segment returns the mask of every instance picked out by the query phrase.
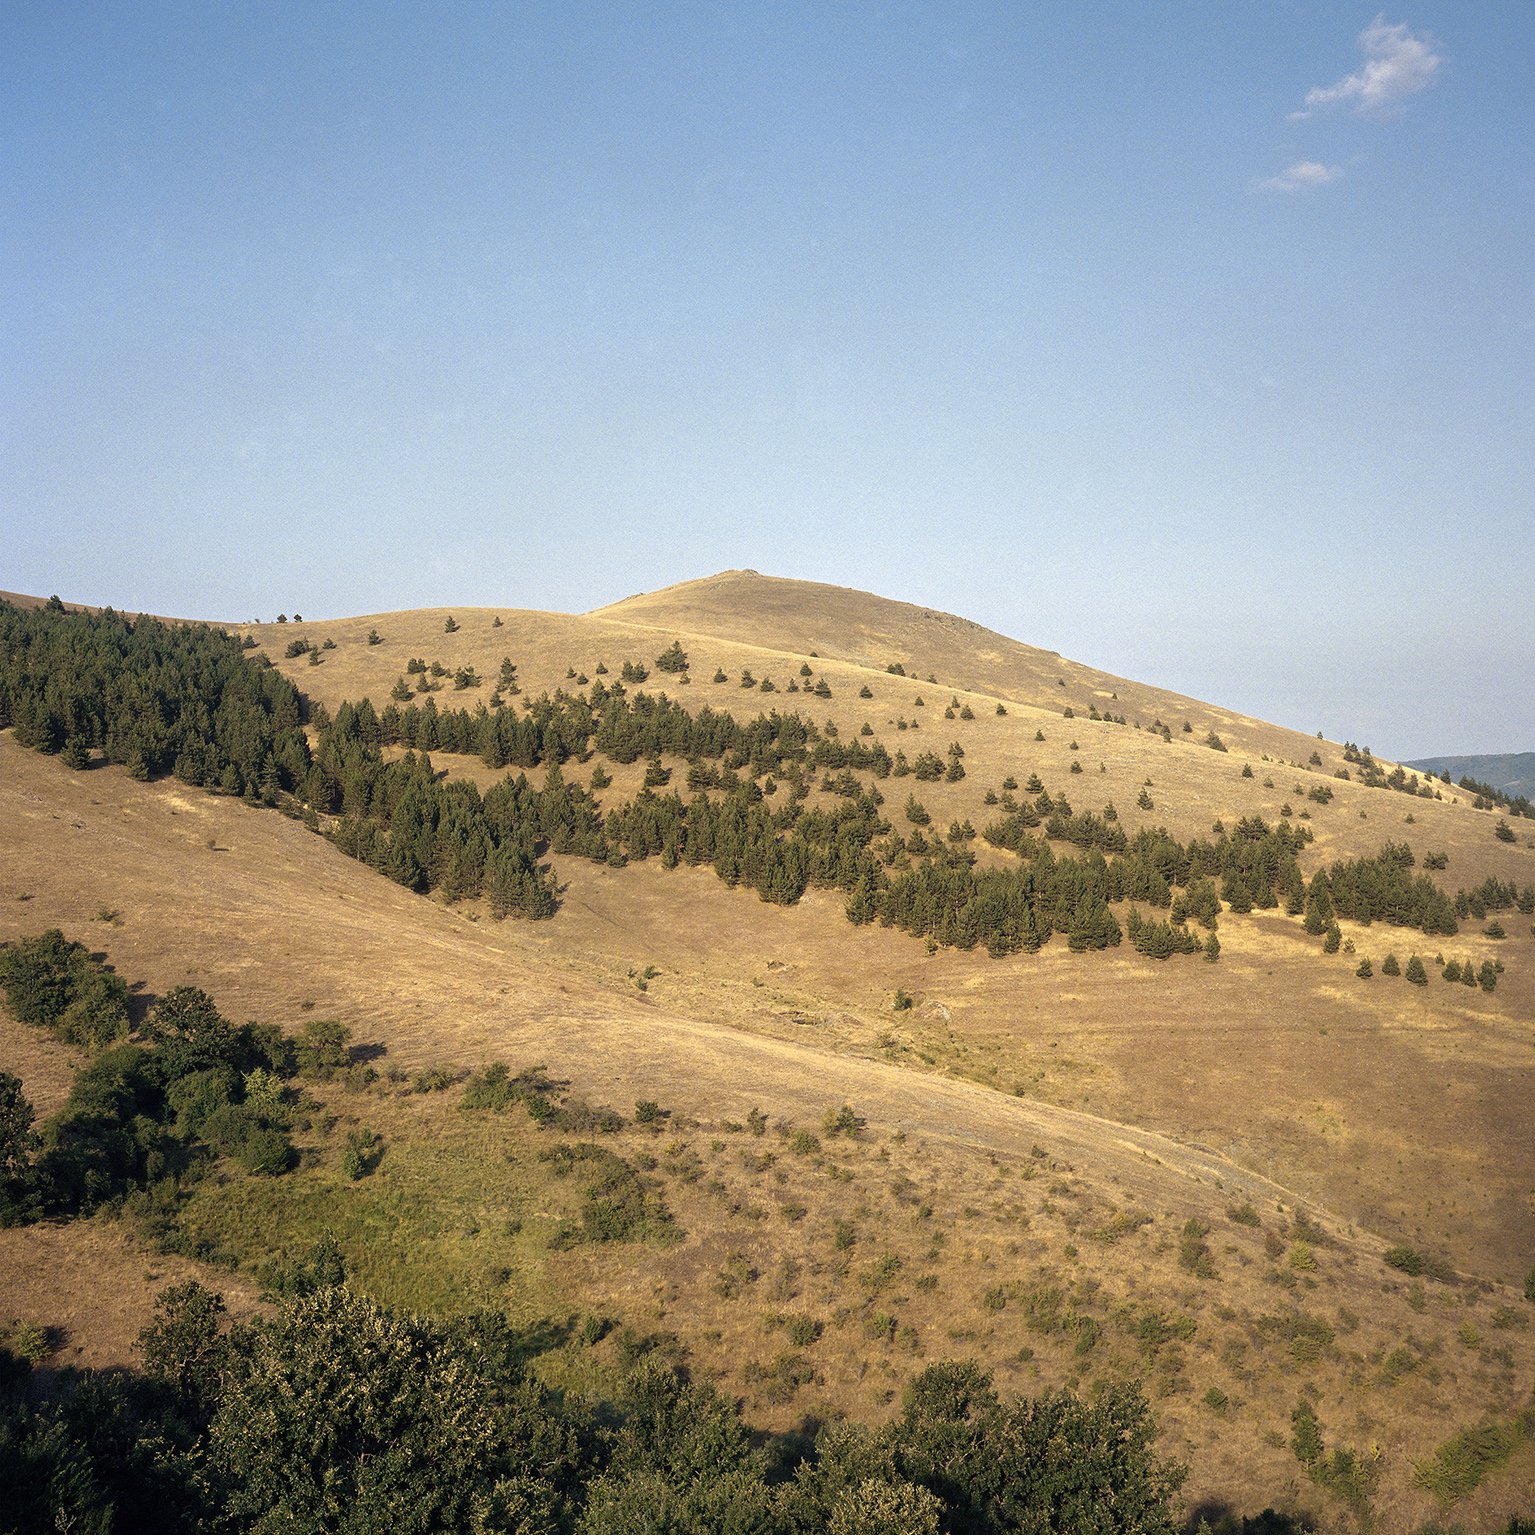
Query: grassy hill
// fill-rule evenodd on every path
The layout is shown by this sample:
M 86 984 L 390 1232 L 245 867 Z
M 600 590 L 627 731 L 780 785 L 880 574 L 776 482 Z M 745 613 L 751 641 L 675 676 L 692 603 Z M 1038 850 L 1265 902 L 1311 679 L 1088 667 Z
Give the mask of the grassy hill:
M 1382 1528 L 1408 1528 L 1442 1509 L 1448 1481 L 1414 1471 L 1463 1428 L 1513 1423 L 1528 1405 L 1535 1351 L 1522 1278 L 1535 1258 L 1534 1064 L 1535 936 L 1527 913 L 1462 921 L 1454 937 L 1343 919 L 1337 953 L 1282 909 L 1220 913 L 1218 958 L 1071 951 L 1059 934 L 1037 952 L 991 957 L 845 918 L 843 895 L 813 886 L 796 905 L 771 904 L 705 868 L 551 855 L 560 908 L 549 922 L 493 921 L 484 902 L 412 894 L 292 819 L 231 796 L 29 751 L 0 733 L 0 939 L 61 927 L 153 996 L 187 981 L 207 989 L 230 1018 L 343 1021 L 380 1074 L 314 1084 L 298 1170 L 275 1180 L 224 1167 L 190 1196 L 181 1228 L 232 1265 L 236 1300 L 251 1306 L 261 1265 L 335 1232 L 359 1283 L 384 1299 L 438 1311 L 492 1303 L 521 1320 L 575 1320 L 539 1363 L 554 1384 L 597 1387 L 639 1349 L 679 1345 L 763 1424 L 785 1428 L 812 1412 L 886 1416 L 904 1380 L 935 1358 L 978 1356 L 1012 1390 L 1138 1377 L 1149 1383 L 1167 1450 L 1191 1462 L 1190 1501 L 1247 1510 L 1287 1503 L 1347 1528 L 1367 1504 Z M 950 617 L 840 589 L 733 572 L 580 615 L 453 609 L 241 628 L 314 705 L 408 695 L 446 710 L 490 701 L 505 657 L 515 662 L 510 709 L 640 667 L 687 710 L 788 711 L 911 756 L 962 746 L 963 778 L 859 777 L 901 829 L 908 795 L 920 797 L 934 834 L 996 818 L 1008 779 L 1186 841 L 1252 816 L 1309 828 L 1303 873 L 1405 841 L 1446 891 L 1535 880 L 1535 823 L 1501 817 L 1445 783 L 1382 787 L 1395 764 L 1076 665 Z M 61 1358 L 123 1360 L 167 1267 L 131 1222 L 0 1232 L 0 1286 L 20 1318 L 68 1328 Z M 582 1196 L 554 1148 L 599 1142 L 669 1210 L 680 1239 L 561 1244 Z M 610 1133 L 461 1107 L 465 1074 L 497 1061 L 547 1072 L 565 1102 L 613 1106 L 629 1123 Z M 4 1016 L 0 1057 L 44 1112 L 63 1100 L 77 1056 Z M 1535 1453 L 1510 1430 L 1509 1455 L 1453 1507 L 1466 1528 L 1493 1528 L 1535 1471 Z M 1330 1444 L 1358 1451 L 1358 1475 L 1319 1486 L 1290 1452 L 1290 1413 L 1310 1399 Z M 642 790 L 648 760 L 565 763 L 609 813 Z M 121 1300 L 105 1315 L 36 1279 L 98 1262 Z M 360 1127 L 381 1134 L 387 1153 L 366 1179 L 342 1175 L 346 1132 Z M 432 753 L 436 771 L 487 788 L 505 774 L 475 756 Z M 1503 962 L 1494 991 L 1442 981 L 1447 959 Z M 1380 973 L 1386 954 L 1422 956 L 1427 986 Z M 977 867 L 1013 868 L 1016 857 L 974 837 Z M 807 809 L 845 802 L 814 773 Z M 655 669 L 676 640 L 688 671 Z M 662 758 L 679 788 L 688 762 Z

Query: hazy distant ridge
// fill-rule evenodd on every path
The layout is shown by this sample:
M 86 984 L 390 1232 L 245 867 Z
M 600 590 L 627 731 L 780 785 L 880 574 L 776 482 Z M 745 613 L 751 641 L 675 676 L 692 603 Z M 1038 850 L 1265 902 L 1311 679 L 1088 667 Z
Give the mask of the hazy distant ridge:
M 1447 771 L 1457 782 L 1463 775 L 1514 796 L 1523 795 L 1535 797 L 1535 752 L 1435 757 L 1415 760 L 1404 764 L 1416 770 L 1441 774 Z

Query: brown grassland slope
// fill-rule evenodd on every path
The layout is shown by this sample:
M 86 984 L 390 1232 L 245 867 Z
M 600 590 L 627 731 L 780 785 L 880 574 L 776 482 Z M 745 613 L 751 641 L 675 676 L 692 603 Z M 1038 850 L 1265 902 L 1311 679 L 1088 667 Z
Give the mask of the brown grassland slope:
M 1459 1429 L 1511 1421 L 1530 1404 L 1535 1348 L 1522 1278 L 1535 1260 L 1535 931 L 1516 911 L 1498 940 L 1473 919 L 1453 938 L 1343 922 L 1353 952 L 1330 954 L 1290 916 L 1221 914 L 1219 961 L 1045 949 L 995 960 L 844 920 L 842 897 L 812 890 L 796 907 L 770 906 L 703 869 L 556 860 L 562 907 L 550 922 L 493 922 L 478 901 L 449 906 L 397 887 L 287 817 L 174 783 L 137 784 L 115 767 L 73 772 L 0 736 L 0 940 L 61 927 L 151 994 L 191 981 L 236 1019 L 336 1018 L 382 1052 L 378 1081 L 323 1084 L 300 1170 L 276 1181 L 225 1171 L 193 1197 L 185 1218 L 237 1266 L 211 1281 L 251 1305 L 260 1264 L 334 1231 L 358 1282 L 388 1300 L 440 1310 L 497 1303 L 522 1320 L 588 1313 L 620 1324 L 607 1338 L 546 1355 L 550 1378 L 579 1387 L 669 1333 L 760 1422 L 785 1426 L 813 1413 L 888 1414 L 903 1380 L 937 1357 L 978 1356 L 1011 1391 L 1141 1376 L 1163 1427 L 1162 1449 L 1190 1461 L 1189 1499 L 1245 1510 L 1286 1502 L 1344 1528 L 1369 1499 L 1379 1528 L 1410 1528 L 1443 1508 L 1415 1469 Z M 439 707 L 476 706 L 510 656 L 526 700 L 683 645 L 688 678 L 649 676 L 686 707 L 797 711 L 909 753 L 964 746 L 963 780 L 880 782 L 891 821 L 914 791 L 941 828 L 993 819 L 984 795 L 1033 773 L 1076 805 L 1189 838 L 1246 815 L 1305 817 L 1304 871 L 1396 841 L 1447 854 L 1443 886 L 1535 882 L 1531 822 L 1508 844 L 1460 789 L 1426 799 L 1362 785 L 1340 746 L 1074 665 L 947 616 L 840 589 L 733 572 L 582 615 L 454 609 L 244 628 L 313 702 L 385 701 L 413 657 L 443 665 Z M 65 1326 L 82 1362 L 125 1359 L 155 1289 L 188 1266 L 150 1253 L 121 1221 L 0 1233 L 0 1314 Z M 580 1192 L 549 1147 L 594 1138 L 459 1108 L 461 1073 L 496 1060 L 544 1068 L 576 1096 L 623 1111 L 653 1099 L 666 1117 L 600 1137 L 670 1209 L 681 1240 L 561 1244 Z M 0 1058 L 45 1112 L 68 1091 L 69 1053 L 0 1015 Z M 1309 1481 L 1289 1448 L 1291 1409 L 1312 1400 L 1329 1444 L 1358 1452 L 1355 1481 L 1326 1491 Z M 1453 1511 L 1472 1530 L 1527 1504 L 1535 1454 L 1528 1443 Z M 338 1171 L 344 1130 L 364 1124 L 389 1148 L 376 1173 L 352 1183 Z M 99 1273 L 121 1299 L 97 1315 L 47 1282 L 64 1271 Z M 1494 993 L 1442 982 L 1437 955 L 1505 964 Z M 1379 974 L 1386 952 L 1423 957 L 1428 987 Z M 1383 1261 L 1402 1244 L 1426 1254 L 1431 1273 L 1414 1279 Z M 609 805 L 637 791 L 641 764 L 613 766 Z M 493 781 L 480 761 L 440 756 L 438 769 Z M 851 1136 L 822 1123 L 845 1103 L 860 1122 Z M 294 637 L 335 648 L 286 658 Z M 451 673 L 468 665 L 484 682 L 455 690 Z

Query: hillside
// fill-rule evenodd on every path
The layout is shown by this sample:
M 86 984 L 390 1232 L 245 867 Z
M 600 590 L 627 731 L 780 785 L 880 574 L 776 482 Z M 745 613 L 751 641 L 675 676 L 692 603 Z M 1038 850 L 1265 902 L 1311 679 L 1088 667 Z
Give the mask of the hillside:
M 944 686 L 1060 714 L 1066 706 L 1085 716 L 1095 707 L 1105 713 L 1172 722 L 1177 729 L 1188 719 L 1201 741 L 1212 728 L 1225 735 L 1235 731 L 1247 747 L 1306 759 L 1312 747 L 1304 736 L 1180 695 L 1083 666 L 1056 653 L 1027 645 L 954 615 L 820 583 L 764 577 L 753 571 L 732 571 L 621 600 L 589 615 L 698 636 L 731 640 L 788 656 L 821 656 L 880 673 L 897 662 L 913 680 L 935 675 Z
M 1418 760 L 1405 765 L 1424 772 L 1433 772 L 1440 775 L 1449 774 L 1457 783 L 1463 776 L 1489 786 L 1511 797 L 1523 796 L 1529 798 L 1535 795 L 1535 752 L 1438 757 Z
M 385 1299 L 435 1307 L 492 1302 L 523 1320 L 580 1310 L 679 1335 L 697 1366 L 777 1426 L 821 1408 L 879 1417 L 922 1362 L 975 1354 L 1011 1389 L 1139 1376 L 1150 1382 L 1167 1449 L 1193 1463 L 1190 1496 L 1244 1511 L 1285 1502 L 1346 1526 L 1350 1498 L 1307 1480 L 1288 1448 L 1290 1410 L 1305 1391 L 1331 1436 L 1370 1461 L 1376 1517 L 1396 1528 L 1436 1511 L 1411 1469 L 1459 1429 L 1521 1411 L 1535 1364 L 1522 1277 L 1535 1257 L 1535 1149 L 1529 1138 L 1535 934 L 1517 908 L 1460 921 L 1454 937 L 1340 917 L 1336 953 L 1282 906 L 1219 913 L 1219 957 L 1072 950 L 1059 930 L 1037 949 L 997 956 L 845 918 L 846 893 L 813 883 L 793 904 L 767 900 L 699 863 L 547 852 L 559 903 L 549 921 L 494 921 L 484 898 L 413 894 L 302 824 L 233 795 L 27 751 L 0 733 L 2 939 L 62 928 L 154 996 L 186 981 L 207 988 L 230 1018 L 341 1020 L 389 1071 L 370 1084 L 311 1086 L 340 1128 L 316 1130 L 285 1180 L 222 1174 L 216 1198 L 194 1194 L 185 1219 L 249 1273 L 327 1227 L 342 1232 L 355 1273 Z M 1495 815 L 1441 781 L 1410 794 L 1360 781 L 1392 770 L 1321 741 L 1086 669 L 952 618 L 838 589 L 732 572 L 581 615 L 453 609 L 240 629 L 332 720 L 347 700 L 408 698 L 443 711 L 490 702 L 505 657 L 514 661 L 513 715 L 639 664 L 686 709 L 802 712 L 836 736 L 963 763 L 962 777 L 852 773 L 904 832 L 903 801 L 919 796 L 935 840 L 966 820 L 980 833 L 1035 774 L 1056 799 L 1188 842 L 1249 817 L 1311 830 L 1295 857 L 1307 881 L 1336 858 L 1373 858 L 1388 840 L 1445 856 L 1432 878 L 1447 892 L 1535 880 L 1534 824 Z M 677 1245 L 550 1246 L 566 1193 L 539 1158 L 551 1135 L 520 1114 L 485 1122 L 458 1109 L 461 1074 L 495 1060 L 546 1071 L 597 1104 L 659 1103 L 671 1120 L 618 1131 L 611 1145 L 656 1180 L 685 1235 Z M 74 1058 L 65 1047 L 4 1018 L 0 1057 L 45 1112 L 64 1099 Z M 562 763 L 609 819 L 643 790 L 649 755 L 625 762 L 600 752 Z M 1525 1449 L 1454 1509 L 1467 1528 L 1491 1528 L 1533 1462 Z M 125 1357 L 134 1327 L 71 1310 L 67 1324 L 82 1361 Z M 351 1185 L 336 1173 L 345 1125 L 369 1124 L 391 1148 L 373 1176 Z M 805 814 L 849 803 L 833 772 L 784 762 L 777 795 L 803 782 Z M 20 1277 L 38 1257 L 23 1228 L 0 1241 L 0 1285 L 42 1307 L 47 1294 Z M 488 791 L 509 770 L 437 749 L 434 770 Z M 1440 956 L 1504 966 L 1492 989 L 1443 982 Z M 587 1383 L 608 1366 L 596 1355 L 550 1354 L 551 1378 Z M 978 869 L 1019 870 L 1026 855 L 963 836 Z M 1388 952 L 1429 966 L 1423 987 L 1379 972 Z M 1383 1260 L 1402 1247 L 1427 1255 L 1432 1274 L 1414 1278 Z M 843 1103 L 864 1123 L 845 1139 L 822 1126 Z M 662 752 L 659 764 L 680 794 L 689 759 Z M 814 1341 L 785 1346 L 796 1316 L 815 1319 Z M 60 1227 L 45 1262 L 67 1264 L 71 1227 Z M 688 671 L 655 670 L 676 640 Z M 1058 862 L 1080 849 L 1050 838 Z

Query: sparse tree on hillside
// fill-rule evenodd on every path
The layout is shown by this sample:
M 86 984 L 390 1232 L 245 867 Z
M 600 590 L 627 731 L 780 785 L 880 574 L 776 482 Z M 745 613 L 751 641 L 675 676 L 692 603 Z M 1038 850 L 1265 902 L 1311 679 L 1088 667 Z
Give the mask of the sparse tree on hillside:
M 1292 1430 L 1292 1448 L 1297 1460 L 1307 1467 L 1315 1465 L 1322 1456 L 1324 1444 L 1316 1414 L 1308 1402 L 1302 1400 L 1291 1414 Z
M 1422 986 L 1427 984 L 1427 975 L 1421 959 L 1415 953 L 1409 959 L 1405 972 L 1405 978 L 1409 983 Z

